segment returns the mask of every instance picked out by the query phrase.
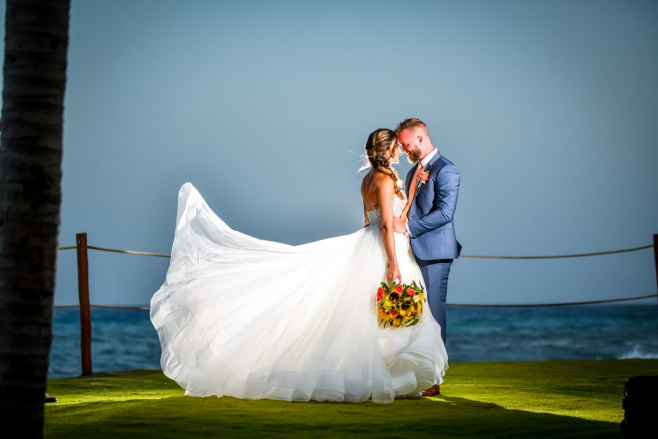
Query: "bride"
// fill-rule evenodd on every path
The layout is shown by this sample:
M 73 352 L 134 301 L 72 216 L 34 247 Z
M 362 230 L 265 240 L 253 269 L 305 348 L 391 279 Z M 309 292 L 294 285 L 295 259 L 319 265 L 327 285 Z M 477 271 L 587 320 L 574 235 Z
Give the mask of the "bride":
M 273 399 L 291 401 L 333 401 L 391 403 L 396 396 L 415 394 L 441 382 L 448 367 L 447 354 L 440 335 L 440 329 L 426 304 L 418 325 L 383 329 L 378 323 L 375 296 L 379 283 L 391 276 L 404 283 L 422 282 L 421 272 L 415 261 L 406 235 L 393 232 L 393 217 L 405 214 L 406 199 L 398 176 L 390 163 L 399 163 L 400 151 L 394 131 L 379 128 L 369 136 L 365 149 L 371 169 L 362 181 L 365 227 L 354 233 L 297 246 L 261 240 L 233 230 L 213 212 L 191 183 L 184 184 L 179 193 L 177 219 L 170 266 L 164 283 L 151 299 L 151 320 L 158 333 L 162 348 L 161 365 L 165 375 L 178 383 L 189 396 L 230 396 L 246 399 Z

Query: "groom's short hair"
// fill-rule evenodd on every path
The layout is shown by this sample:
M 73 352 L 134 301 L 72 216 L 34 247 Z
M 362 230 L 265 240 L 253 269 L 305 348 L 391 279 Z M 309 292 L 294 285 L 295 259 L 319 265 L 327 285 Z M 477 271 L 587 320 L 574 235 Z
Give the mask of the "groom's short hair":
M 418 127 L 423 127 L 425 132 L 429 134 L 426 124 L 417 118 L 410 118 L 406 119 L 398 124 L 395 131 L 396 136 L 399 136 L 402 131 L 406 129 L 410 129 Z

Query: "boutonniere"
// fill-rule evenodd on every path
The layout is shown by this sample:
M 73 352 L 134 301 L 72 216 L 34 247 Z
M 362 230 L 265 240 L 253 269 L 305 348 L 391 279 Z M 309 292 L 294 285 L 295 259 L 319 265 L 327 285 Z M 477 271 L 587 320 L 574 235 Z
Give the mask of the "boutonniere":
M 418 181 L 416 189 L 416 191 L 418 191 L 422 185 L 429 181 L 430 168 L 428 168 L 418 174 Z

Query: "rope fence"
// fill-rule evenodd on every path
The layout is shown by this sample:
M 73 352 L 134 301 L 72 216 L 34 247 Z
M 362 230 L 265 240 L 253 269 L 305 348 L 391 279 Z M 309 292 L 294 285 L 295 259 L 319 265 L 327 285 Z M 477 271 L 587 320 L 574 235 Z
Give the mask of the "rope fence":
M 493 308 L 515 308 L 538 307 L 558 307 L 563 306 L 586 305 L 609 303 L 640 300 L 658 297 L 657 293 L 652 295 L 640 296 L 634 297 L 602 300 L 590 301 L 571 302 L 555 303 L 531 304 L 459 304 L 447 303 L 446 306 L 453 307 L 470 307 Z M 127 306 L 90 304 L 90 307 L 116 309 L 131 310 L 150 311 L 150 307 Z M 81 305 L 58 305 L 53 307 L 59 309 L 70 308 L 79 308 Z
M 459 256 L 462 258 L 500 259 L 511 259 L 516 260 L 531 259 L 552 259 L 569 258 L 588 257 L 615 254 L 631 252 L 653 248 L 653 244 L 643 246 L 625 249 L 600 252 L 559 255 L 531 256 L 511 256 L 489 255 L 471 255 L 463 254 Z M 171 254 L 165 254 L 145 252 L 116 249 L 88 245 L 86 248 L 101 251 L 145 256 L 160 257 L 171 257 Z M 59 250 L 69 250 L 76 249 L 78 246 L 69 246 L 65 247 L 60 247 Z
M 90 307 L 103 308 L 113 309 L 134 310 L 146 311 L 150 311 L 150 307 L 128 306 L 112 305 L 90 304 Z M 80 305 L 73 304 L 75 305 L 57 305 L 53 307 L 56 309 L 63 309 L 76 308 L 80 308 Z
M 445 306 L 460 307 L 475 307 L 498 308 L 514 308 L 537 307 L 558 307 L 563 306 L 586 305 L 609 303 L 640 300 L 651 298 L 658 298 L 658 294 L 654 294 L 650 295 L 633 297 L 591 301 L 568 302 L 556 303 L 530 304 L 451 304 L 449 303 Z
M 76 235 L 76 245 L 59 247 L 59 250 L 77 250 L 79 305 L 56 305 L 57 309 L 80 308 L 81 338 L 81 352 L 82 374 L 87 375 L 92 374 L 91 353 L 91 308 L 119 309 L 128 310 L 149 311 L 151 307 L 90 304 L 89 299 L 89 288 L 88 249 L 114 253 L 165 258 L 171 258 L 170 254 L 134 251 L 87 245 L 87 233 L 80 233 Z M 653 234 L 653 244 L 631 248 L 600 252 L 556 255 L 532 256 L 473 255 L 463 254 L 459 257 L 468 258 L 518 260 L 534 260 L 588 257 L 608 255 L 633 252 L 653 248 L 657 285 L 658 287 L 658 234 Z M 658 298 L 658 293 L 650 295 L 622 298 L 587 301 L 531 304 L 470 304 L 448 303 L 447 307 L 515 308 L 558 307 L 564 306 L 587 305 L 633 301 L 652 298 Z
M 128 254 L 145 256 L 160 257 L 171 257 L 171 254 L 165 254 L 145 252 L 135 251 L 116 249 L 101 247 L 97 246 L 87 245 L 86 248 L 95 250 L 108 252 Z M 61 247 L 57 250 L 68 250 L 77 249 L 77 246 L 67 246 L 65 247 Z
M 511 256 L 467 255 L 460 255 L 460 258 L 472 258 L 495 259 L 554 259 L 567 258 L 588 257 L 606 255 L 624 253 L 637 251 L 646 249 L 653 248 L 653 244 L 644 246 L 626 249 L 617 250 L 601 252 L 558 255 L 534 256 Z

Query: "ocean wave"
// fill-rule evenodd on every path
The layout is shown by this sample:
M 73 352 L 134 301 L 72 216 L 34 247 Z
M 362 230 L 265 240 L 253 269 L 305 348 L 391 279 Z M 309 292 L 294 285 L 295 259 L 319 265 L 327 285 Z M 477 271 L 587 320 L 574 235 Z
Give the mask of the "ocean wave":
M 628 353 L 622 355 L 617 359 L 658 359 L 658 353 L 651 353 L 643 352 L 641 347 L 639 345 L 635 345 L 633 349 Z

